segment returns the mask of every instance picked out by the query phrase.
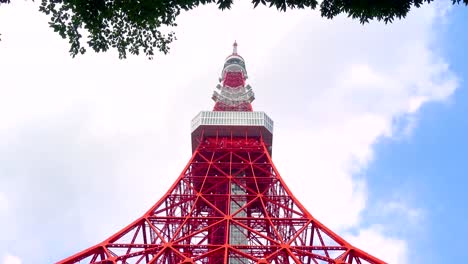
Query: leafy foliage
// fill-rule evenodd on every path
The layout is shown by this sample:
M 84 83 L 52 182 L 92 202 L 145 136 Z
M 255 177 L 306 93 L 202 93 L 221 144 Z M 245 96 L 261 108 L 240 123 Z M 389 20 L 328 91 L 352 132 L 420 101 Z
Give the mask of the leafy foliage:
M 112 48 L 117 50 L 120 58 L 126 58 L 128 52 L 137 55 L 142 52 L 152 59 L 155 49 L 166 54 L 169 50 L 169 44 L 176 39 L 174 32 L 169 30 L 177 25 L 175 21 L 177 16 L 183 11 L 187 11 L 206 4 L 215 3 L 220 10 L 230 9 L 234 0 L 41 0 L 40 11 L 50 16 L 50 26 L 61 36 L 70 42 L 70 52 L 73 57 L 86 52 L 84 44 L 97 52 L 104 52 Z M 353 19 L 357 19 L 364 24 L 374 19 L 390 23 L 397 19 L 405 18 L 411 8 L 422 6 L 435 0 L 323 0 L 320 5 L 321 16 L 331 19 L 342 13 L 346 14 Z M 254 6 L 263 5 L 275 8 L 282 11 L 289 9 L 316 9 L 319 4 L 317 0 L 251 0 Z M 468 0 L 452 0 L 453 5 L 463 3 L 468 6 Z M 10 3 L 10 0 L 0 0 L 0 4 Z M 86 43 L 82 42 L 85 34 Z

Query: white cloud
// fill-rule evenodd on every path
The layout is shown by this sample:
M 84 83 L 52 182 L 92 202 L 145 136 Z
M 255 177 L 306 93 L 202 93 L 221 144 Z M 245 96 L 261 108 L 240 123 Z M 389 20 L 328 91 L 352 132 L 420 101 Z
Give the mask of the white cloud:
M 0 118 L 0 183 L 11 204 L 13 217 L 4 226 L 19 226 L 16 232 L 8 232 L 7 243 L 14 244 L 27 233 L 30 244 L 21 253 L 25 262 L 32 262 L 40 253 L 51 262 L 102 240 L 137 217 L 162 196 L 181 171 L 190 156 L 189 123 L 196 112 L 212 108 L 210 96 L 233 39 L 239 42 L 239 51 L 246 60 L 251 84 L 256 93 L 254 109 L 268 112 L 275 122 L 273 158 L 281 174 L 294 193 L 312 214 L 339 233 L 351 229 L 361 229 L 357 236 L 351 238 L 359 243 L 382 244 L 391 249 L 394 258 L 374 247 L 368 247 L 371 253 L 392 263 L 403 264 L 409 247 L 403 240 L 387 236 L 380 228 L 363 226 L 363 212 L 370 203 L 366 178 L 355 176 L 365 170 L 374 155 L 373 146 L 383 137 L 393 137 L 401 132 L 395 120 L 413 117 L 424 103 L 446 100 L 457 87 L 457 78 L 450 72 L 447 62 L 430 48 L 434 43 L 433 25 L 441 18 L 433 6 L 412 12 L 408 19 L 387 26 L 375 23 L 364 26 L 343 17 L 328 22 L 314 13 L 298 11 L 283 13 L 263 8 L 252 11 L 248 3 L 237 3 L 232 11 L 220 13 L 211 5 L 182 15 L 178 22 L 178 41 L 174 42 L 171 55 L 158 57 L 152 62 L 140 57 L 118 62 L 115 54 L 90 54 L 73 60 L 66 56 L 67 44 L 48 28 L 46 18 L 38 14 L 31 3 L 16 2 L 0 9 L 0 31 L 3 35 L 0 44 L 0 71 L 2 75 L 0 106 Z M 25 215 L 39 216 L 34 221 Z
M 380 206 L 381 214 L 394 217 L 397 216 L 403 217 L 406 221 L 407 223 L 414 224 L 412 225 L 418 224 L 422 221 L 424 216 L 424 212 L 421 208 L 417 208 L 411 207 L 407 204 L 400 201 L 391 201 L 384 204 L 382 204 L 381 208 Z
M 21 264 L 22 262 L 20 258 L 12 255 L 6 255 L 3 260 L 3 264 Z
M 396 238 L 391 237 L 384 233 L 382 226 L 374 225 L 371 227 L 359 230 L 359 233 L 355 235 L 351 235 L 349 234 L 345 236 L 351 243 L 359 248 L 371 253 L 372 255 L 377 256 L 383 259 L 388 263 L 397 264 L 404 264 L 409 263 L 407 253 L 408 249 L 408 245 L 404 240 Z

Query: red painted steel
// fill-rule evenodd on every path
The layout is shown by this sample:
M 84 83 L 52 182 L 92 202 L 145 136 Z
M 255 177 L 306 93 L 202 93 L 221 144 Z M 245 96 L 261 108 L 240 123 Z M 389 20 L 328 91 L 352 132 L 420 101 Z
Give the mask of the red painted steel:
M 217 102 L 214 107 L 213 111 L 245 111 L 250 112 L 248 111 L 253 111 L 253 109 L 250 103 L 243 103 L 235 105 L 235 106 L 222 103 L 223 102 Z
M 352 246 L 318 221 L 300 204 L 287 187 L 272 162 L 265 145 L 260 138 L 204 138 L 180 176 L 169 190 L 146 214 L 105 241 L 58 263 L 62 264 L 75 263 L 193 263 L 215 264 L 222 263 L 341 263 L 371 263 L 380 264 L 384 262 Z M 243 239 L 233 244 L 230 230 L 237 230 Z
M 227 72 L 223 83 L 224 85 L 229 87 L 234 88 L 245 85 L 245 79 L 242 72 Z
M 235 92 L 239 90 L 245 86 L 245 77 L 243 72 L 226 72 L 223 79 L 223 83 L 224 89 L 229 90 Z M 231 105 L 220 102 L 216 102 L 215 107 L 214 105 L 213 111 L 253 111 L 251 103 L 247 102 L 240 103 L 235 105 Z
M 271 160 L 267 147 L 260 136 L 246 135 L 242 137 L 203 137 L 198 139 L 199 143 L 190 160 L 181 174 L 166 194 L 144 215 L 103 242 L 57 263 L 60 264 L 82 263 L 157 264 L 181 264 L 185 263 L 210 264 L 287 264 L 291 263 L 336 264 L 384 264 L 384 262 L 351 245 L 318 221 L 304 208 L 287 187 Z M 245 89 L 245 73 L 228 71 L 223 77 L 223 89 Z M 250 103 L 241 101 L 236 105 L 224 105 L 218 101 L 215 106 L 214 111 L 253 111 Z M 232 54 L 238 57 L 237 46 L 235 42 Z

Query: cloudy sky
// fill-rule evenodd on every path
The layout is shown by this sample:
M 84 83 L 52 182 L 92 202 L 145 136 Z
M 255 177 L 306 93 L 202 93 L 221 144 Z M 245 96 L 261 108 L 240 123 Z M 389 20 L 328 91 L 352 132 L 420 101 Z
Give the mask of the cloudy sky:
M 468 44 L 465 28 L 468 8 L 448 8 L 443 3 L 414 10 L 406 20 L 389 25 L 374 23 L 364 26 L 343 16 L 330 21 L 321 18 L 316 12 L 294 11 L 283 13 L 264 8 L 252 9 L 248 1 L 238 1 L 230 12 L 219 12 L 215 6 L 205 6 L 178 17 L 177 37 L 169 55 L 159 55 L 152 62 L 141 56 L 119 61 L 116 53 L 98 54 L 90 53 L 73 59 L 69 56 L 67 43 L 47 27 L 47 17 L 37 12 L 37 3 L 18 1 L 0 8 L 0 127 L 0 264 L 52 263 L 103 240 L 141 215 L 166 192 L 190 158 L 190 119 L 200 111 L 212 109 L 211 93 L 216 85 L 225 58 L 231 51 L 232 41 L 238 40 L 240 54 L 246 59 L 249 81 L 256 94 L 254 109 L 267 112 L 275 121 L 273 159 L 282 176 L 295 195 L 315 217 L 356 245 L 390 263 L 454 263 L 468 257 L 465 238 L 468 234 L 466 204 L 468 131 L 468 122 L 465 117 L 468 101 L 464 78 L 468 71 L 468 55 L 463 52 Z

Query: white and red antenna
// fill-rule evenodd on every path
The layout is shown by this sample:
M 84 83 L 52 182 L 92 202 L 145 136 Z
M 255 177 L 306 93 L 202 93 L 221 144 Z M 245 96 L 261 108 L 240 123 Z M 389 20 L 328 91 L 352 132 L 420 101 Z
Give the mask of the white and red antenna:
M 237 43 L 236 40 L 233 44 L 233 53 L 226 58 L 220 80 L 220 84 L 216 85 L 219 91 L 214 91 L 212 99 L 216 102 L 214 107 L 214 111 L 253 111 L 252 109 L 251 102 L 255 99 L 253 91 L 251 89 L 250 85 L 246 85 L 247 73 L 244 60 L 237 52 Z
M 237 47 L 238 45 L 236 41 L 233 43 L 233 55 L 237 55 Z

